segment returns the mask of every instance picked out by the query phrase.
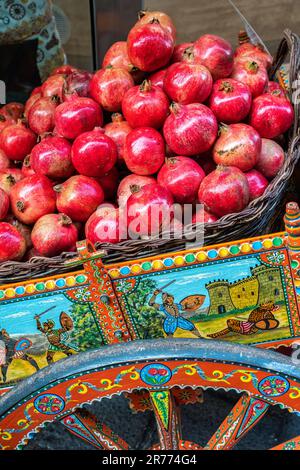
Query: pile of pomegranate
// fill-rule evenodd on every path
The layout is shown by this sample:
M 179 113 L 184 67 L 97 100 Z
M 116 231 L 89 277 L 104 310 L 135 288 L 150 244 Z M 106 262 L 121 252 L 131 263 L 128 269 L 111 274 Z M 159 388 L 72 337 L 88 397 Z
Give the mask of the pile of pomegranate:
M 139 222 L 133 230 L 137 237 L 147 236 L 153 227 L 149 210 L 159 203 L 161 212 L 153 231 L 159 232 L 166 213 L 171 211 L 174 204 L 203 204 L 203 208 L 194 213 L 193 224 L 203 219 L 208 225 L 226 215 L 243 211 L 251 201 L 263 195 L 271 180 L 278 174 L 284 163 L 285 155 L 280 143 L 295 119 L 293 108 L 284 91 L 277 83 L 268 80 L 268 72 L 273 58 L 263 49 L 243 37 L 235 51 L 227 41 L 215 35 L 205 34 L 194 42 L 175 45 L 176 29 L 170 17 L 162 12 L 142 12 L 137 22 L 129 32 L 127 40 L 114 43 L 106 53 L 101 69 L 92 74 L 68 65 L 57 68 L 41 86 L 33 90 L 25 105 L 12 102 L 0 108 L 0 261 L 28 260 L 33 256 L 56 256 L 63 252 L 74 251 L 77 241 L 85 237 L 94 242 L 119 243 L 123 229 L 120 219 L 134 224 L 136 215 L 133 208 L 138 207 Z M 173 219 L 173 227 L 180 225 L 180 221 Z

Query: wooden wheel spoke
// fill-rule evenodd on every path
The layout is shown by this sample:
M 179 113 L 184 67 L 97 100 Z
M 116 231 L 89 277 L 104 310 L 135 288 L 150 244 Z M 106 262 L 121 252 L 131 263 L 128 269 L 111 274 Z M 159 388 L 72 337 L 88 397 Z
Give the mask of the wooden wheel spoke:
M 231 411 L 208 442 L 204 449 L 209 450 L 228 450 L 234 447 L 240 439 L 244 437 L 260 420 L 265 415 L 270 405 L 262 400 L 251 398 L 248 394 L 243 394 Z
M 179 443 L 181 436 L 180 417 L 179 408 L 176 406 L 174 398 L 170 390 L 158 390 L 149 392 L 153 409 L 156 419 L 160 443 L 160 448 L 163 450 L 176 450 L 180 448 Z
M 97 421 L 96 417 L 84 409 L 78 409 L 77 411 L 61 419 L 61 423 L 73 434 L 91 444 L 97 448 L 103 450 L 126 450 L 129 448 L 128 444 L 105 424 Z
M 300 450 L 300 435 L 296 437 L 282 443 L 270 449 L 271 450 Z

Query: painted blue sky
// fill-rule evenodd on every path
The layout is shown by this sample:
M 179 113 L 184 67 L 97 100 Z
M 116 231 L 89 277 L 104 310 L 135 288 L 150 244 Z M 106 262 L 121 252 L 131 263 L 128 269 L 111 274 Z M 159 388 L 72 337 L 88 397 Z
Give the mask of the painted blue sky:
M 162 287 L 170 281 L 175 279 L 175 282 L 166 288 L 166 292 L 174 295 L 176 302 L 179 302 L 188 295 L 202 294 L 207 296 L 202 307 L 205 308 L 209 306 L 209 301 L 208 292 L 204 285 L 208 283 L 220 279 L 224 279 L 233 282 L 251 275 L 250 268 L 260 264 L 259 260 L 255 257 L 245 259 L 241 258 L 235 261 L 227 261 L 223 263 L 214 264 L 209 266 L 205 265 L 195 267 L 179 271 L 181 272 L 172 271 L 166 272 L 160 275 L 156 273 L 148 277 L 153 277 L 157 283 L 159 288 Z M 160 303 L 161 300 L 161 296 L 156 297 Z
M 56 307 L 41 317 L 41 321 L 49 319 L 54 320 L 57 327 L 59 327 L 59 316 L 62 311 L 68 312 L 69 307 L 73 304 L 62 294 L 58 292 L 56 295 L 52 295 L 48 297 L 41 297 L 34 299 L 30 297 L 17 302 L 11 302 L 5 305 L 0 305 L 0 328 L 3 328 L 7 330 L 9 334 L 34 334 L 38 333 L 34 316 L 53 306 Z

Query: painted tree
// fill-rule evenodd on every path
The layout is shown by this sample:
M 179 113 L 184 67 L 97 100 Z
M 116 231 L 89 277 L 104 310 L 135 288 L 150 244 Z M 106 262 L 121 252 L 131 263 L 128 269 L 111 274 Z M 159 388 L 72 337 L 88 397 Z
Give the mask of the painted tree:
M 88 304 L 77 304 L 73 303 L 71 309 L 71 315 L 73 320 L 74 328 L 71 333 L 71 337 L 70 340 L 78 347 L 79 351 L 84 351 L 98 348 L 103 345 L 103 340 L 92 313 Z

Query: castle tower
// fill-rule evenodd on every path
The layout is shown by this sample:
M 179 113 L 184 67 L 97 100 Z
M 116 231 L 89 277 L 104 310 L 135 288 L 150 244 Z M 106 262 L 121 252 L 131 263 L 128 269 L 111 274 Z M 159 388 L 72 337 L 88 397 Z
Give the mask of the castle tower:
M 229 288 L 230 285 L 228 281 L 219 280 L 210 283 L 206 285 L 206 287 L 209 293 L 210 303 L 209 312 L 208 310 L 208 315 L 222 314 L 227 313 L 235 309 L 231 299 Z
M 258 304 L 263 304 L 269 302 L 281 302 L 285 300 L 281 277 L 280 268 L 278 267 L 269 267 L 263 265 L 252 268 L 252 274 L 257 277 L 259 285 L 259 289 Z

